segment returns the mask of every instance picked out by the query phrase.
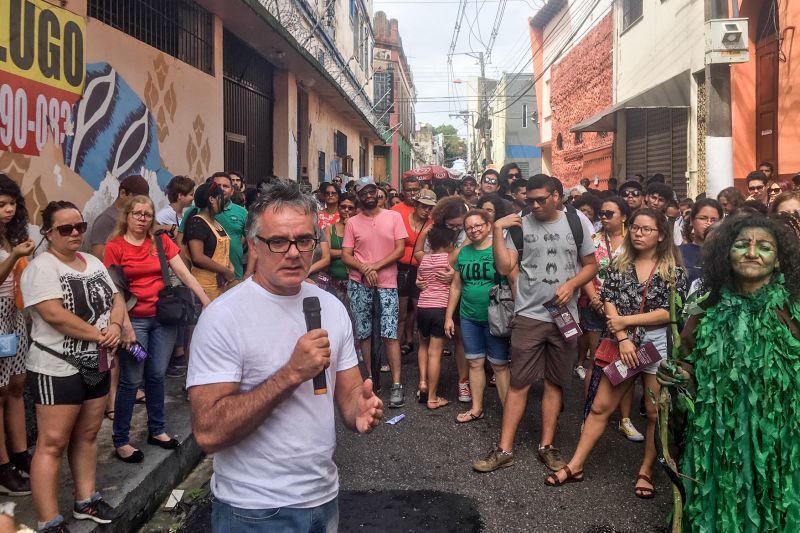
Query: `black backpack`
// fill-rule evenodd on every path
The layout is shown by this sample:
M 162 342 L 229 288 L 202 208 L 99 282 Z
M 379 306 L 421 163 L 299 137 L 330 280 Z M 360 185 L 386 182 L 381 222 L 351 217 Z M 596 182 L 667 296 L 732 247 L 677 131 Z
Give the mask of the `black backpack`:
M 571 205 L 567 205 L 564 212 L 572 234 L 574 238 L 577 251 L 577 257 L 581 258 L 581 247 L 584 236 L 583 226 L 579 216 L 575 207 Z M 513 226 L 509 228 L 509 233 L 516 248 L 518 253 L 518 262 L 522 262 L 524 242 L 522 227 Z M 530 213 L 523 212 L 521 216 L 525 216 Z

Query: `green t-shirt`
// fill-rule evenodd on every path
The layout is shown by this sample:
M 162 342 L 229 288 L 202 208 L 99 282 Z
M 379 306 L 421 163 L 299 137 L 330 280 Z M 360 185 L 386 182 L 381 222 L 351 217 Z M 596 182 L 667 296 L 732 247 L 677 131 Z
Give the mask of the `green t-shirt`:
M 496 274 L 492 246 L 482 250 L 476 250 L 471 244 L 462 248 L 458 255 L 456 262 L 456 268 L 459 272 L 462 283 L 462 290 L 460 304 L 460 316 L 478 322 L 488 322 L 489 289 L 498 283 Z
M 241 279 L 244 273 L 242 236 L 244 236 L 247 213 L 246 209 L 232 202 L 228 202 L 224 210 L 214 218 L 223 228 L 230 238 L 229 256 L 237 279 Z M 179 232 L 184 232 L 186 222 L 199 210 L 194 205 L 185 212 L 179 228 Z

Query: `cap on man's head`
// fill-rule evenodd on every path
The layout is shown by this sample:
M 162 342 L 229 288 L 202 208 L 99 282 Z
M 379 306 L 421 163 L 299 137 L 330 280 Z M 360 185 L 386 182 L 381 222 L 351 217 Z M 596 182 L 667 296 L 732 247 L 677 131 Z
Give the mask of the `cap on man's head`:
M 435 193 L 431 190 L 427 189 L 421 189 L 417 196 L 415 200 L 420 203 L 426 205 L 431 206 L 435 206 L 437 202 L 437 198 Z
M 639 181 L 635 180 L 628 180 L 623 182 L 619 189 L 620 193 L 626 189 L 635 189 L 641 192 L 643 191 L 642 185 Z
M 477 186 L 477 180 L 473 175 L 469 174 L 466 175 L 461 178 L 461 183 L 468 182 L 466 181 L 471 181 L 475 183 Z
M 126 177 L 120 182 L 119 187 L 120 191 L 124 190 L 135 195 L 140 195 L 149 196 L 149 186 L 146 180 L 141 175 L 131 175 Z
M 357 194 L 361 192 L 364 188 L 371 187 L 377 188 L 376 184 L 372 177 L 368 176 L 364 176 L 356 181 L 355 190 Z

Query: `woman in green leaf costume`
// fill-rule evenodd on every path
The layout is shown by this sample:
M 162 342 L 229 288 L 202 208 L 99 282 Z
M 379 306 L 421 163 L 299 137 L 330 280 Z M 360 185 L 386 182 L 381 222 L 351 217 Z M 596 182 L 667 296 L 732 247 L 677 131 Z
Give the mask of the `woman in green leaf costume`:
M 704 248 L 703 284 L 709 295 L 703 306 L 707 312 L 698 320 L 689 322 L 682 338 L 689 341 L 690 355 L 677 367 L 669 361 L 663 362 L 658 376 L 665 383 L 696 386 L 693 412 L 689 412 L 683 452 L 680 463 L 682 473 L 695 480 L 686 482 L 687 499 L 684 512 L 684 530 L 694 532 L 800 532 L 800 247 L 794 235 L 772 220 L 757 215 L 727 219 Z

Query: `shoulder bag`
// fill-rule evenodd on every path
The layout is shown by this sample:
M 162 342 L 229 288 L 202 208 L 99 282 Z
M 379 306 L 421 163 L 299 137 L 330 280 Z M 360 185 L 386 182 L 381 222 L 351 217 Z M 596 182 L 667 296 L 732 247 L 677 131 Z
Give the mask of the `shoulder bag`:
M 514 317 L 514 300 L 512 291 L 509 286 L 498 283 L 490 288 L 489 294 L 488 321 L 490 330 L 490 334 L 496 337 L 511 337 L 511 323 Z
M 155 244 L 158 254 L 164 288 L 158 292 L 158 298 L 156 306 L 156 319 L 163 325 L 195 325 L 199 315 L 194 295 L 188 287 L 180 285 L 174 287 L 170 281 L 167 262 L 160 231 L 154 236 Z

